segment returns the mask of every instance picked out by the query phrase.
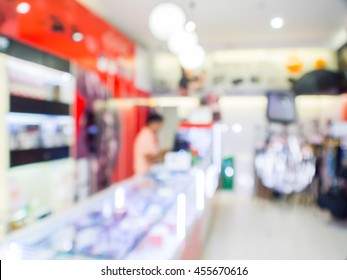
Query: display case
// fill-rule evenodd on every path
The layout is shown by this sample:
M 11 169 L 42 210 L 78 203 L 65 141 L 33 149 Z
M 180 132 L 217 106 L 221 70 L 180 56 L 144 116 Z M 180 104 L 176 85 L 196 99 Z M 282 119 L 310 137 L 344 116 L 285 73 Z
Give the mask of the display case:
M 9 110 L 6 116 L 7 131 L 9 136 L 10 156 L 10 167 L 46 161 L 68 158 L 70 153 L 70 148 L 73 144 L 74 128 L 74 120 L 70 112 L 70 107 L 73 100 L 71 97 L 71 84 L 72 76 L 68 73 L 61 72 L 53 69 L 46 69 L 42 66 L 20 60 L 15 58 L 9 57 L 6 65 L 9 79 L 8 83 L 9 91 Z
M 109 259 L 145 258 L 144 254 L 148 249 L 152 250 L 159 247 L 163 258 L 175 258 L 180 244 L 188 235 L 194 223 L 202 214 L 206 197 L 204 181 L 199 180 L 202 170 L 196 169 L 181 173 L 165 173 L 134 179 L 114 186 L 110 189 L 99 194 L 84 203 L 65 213 L 60 214 L 30 228 L 14 234 L 3 244 L 1 252 L 1 259 L 15 258 L 26 259 Z M 173 238 L 175 246 L 164 250 L 167 238 Z
M 219 171 L 218 166 L 214 165 L 212 158 L 207 158 L 193 168 L 187 171 L 176 172 L 161 170 L 142 177 L 137 177 L 115 185 L 89 198 L 85 201 L 63 213 L 57 214 L 28 228 L 11 234 L 0 247 L 0 259 L 107 259 L 187 259 L 199 258 L 206 230 L 209 226 L 210 220 L 210 202 L 218 186 Z

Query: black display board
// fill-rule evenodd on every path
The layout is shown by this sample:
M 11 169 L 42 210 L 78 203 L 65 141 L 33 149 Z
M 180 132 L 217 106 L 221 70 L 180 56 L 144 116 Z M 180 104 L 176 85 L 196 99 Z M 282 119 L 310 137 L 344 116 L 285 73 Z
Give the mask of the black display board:
M 70 115 L 70 106 L 67 104 L 57 102 L 49 101 L 34 99 L 27 98 L 11 95 L 10 98 L 10 112 L 21 113 L 43 114 L 44 115 Z
M 28 61 L 49 67 L 58 70 L 65 72 L 70 72 L 70 65 L 69 61 L 60 58 L 40 50 L 31 47 L 14 40 L 6 37 L 0 34 L 3 40 L 8 40 L 8 46 L 5 48 L 0 48 L 0 51 L 13 57 Z
M 50 148 L 46 149 L 42 148 L 38 149 L 22 150 L 11 151 L 10 154 L 10 167 L 14 167 L 28 164 L 48 161 L 61 159 L 68 158 L 69 156 L 69 147 L 59 147 L 55 148 Z

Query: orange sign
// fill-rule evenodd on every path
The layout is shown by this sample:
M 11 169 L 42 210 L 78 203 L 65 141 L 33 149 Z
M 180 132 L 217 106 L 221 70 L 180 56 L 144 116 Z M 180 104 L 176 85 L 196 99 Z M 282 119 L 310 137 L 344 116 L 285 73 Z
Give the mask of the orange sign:
M 317 59 L 315 62 L 315 68 L 318 69 L 323 69 L 325 68 L 327 63 L 326 62 L 324 59 Z
M 288 61 L 286 66 L 288 71 L 293 74 L 297 74 L 301 73 L 301 72 L 303 68 L 303 64 L 300 59 L 295 56 L 291 56 Z

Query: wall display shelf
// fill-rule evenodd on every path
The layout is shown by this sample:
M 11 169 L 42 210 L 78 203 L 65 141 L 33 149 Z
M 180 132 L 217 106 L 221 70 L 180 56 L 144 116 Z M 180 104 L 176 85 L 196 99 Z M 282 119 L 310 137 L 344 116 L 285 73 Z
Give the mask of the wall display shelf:
M 74 195 L 74 187 L 73 183 L 74 169 L 73 160 L 71 152 L 74 143 L 75 127 L 74 118 L 71 114 L 71 107 L 74 101 L 75 89 L 75 78 L 67 71 L 69 63 L 60 59 L 44 54 L 37 60 L 40 64 L 10 56 L 0 53 L 0 89 L 2 93 L 1 98 L 0 120 L 2 120 L 0 127 L 0 138 L 5 140 L 1 149 L 0 172 L 2 180 L 0 186 L 0 238 L 12 230 L 27 225 L 37 218 L 56 211 L 72 203 Z M 46 180 L 41 179 L 44 173 Z M 50 62 L 45 63 L 46 57 Z M 40 55 L 39 50 L 34 53 Z
M 14 167 L 27 164 L 42 162 L 44 162 L 61 159 L 68 158 L 70 153 L 69 151 L 69 147 L 57 147 L 59 148 L 37 149 L 22 150 L 12 151 L 10 153 L 10 167 Z
M 23 113 L 37 114 L 46 115 L 66 115 L 64 116 L 70 115 L 70 105 L 58 102 L 49 101 L 15 96 L 16 95 L 10 95 L 10 112 Z
M 70 147 L 73 143 L 73 131 L 74 119 L 70 116 L 64 116 L 52 115 L 17 113 L 11 112 L 7 114 L 6 120 L 8 129 L 10 153 L 10 167 L 13 167 L 28 164 L 61 159 L 70 157 Z

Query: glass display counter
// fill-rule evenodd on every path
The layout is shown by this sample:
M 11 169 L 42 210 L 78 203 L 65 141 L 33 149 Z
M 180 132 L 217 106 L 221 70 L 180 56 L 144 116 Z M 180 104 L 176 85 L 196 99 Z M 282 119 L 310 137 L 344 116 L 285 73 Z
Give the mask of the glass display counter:
M 163 166 L 146 176 L 133 178 L 115 185 L 79 203 L 71 208 L 47 218 L 28 227 L 11 233 L 0 246 L 0 259 L 31 259 L 35 260 L 56 259 L 87 259 L 112 260 L 134 259 L 138 260 L 151 259 L 165 260 L 174 259 L 198 259 L 212 219 L 211 208 L 212 198 L 218 186 L 220 170 L 221 128 L 217 125 L 211 128 L 212 141 L 210 153 L 200 160 L 199 164 L 186 171 L 177 172 L 169 171 Z
M 146 259 L 151 258 L 166 259 L 179 258 L 179 253 L 182 245 L 189 235 L 195 223 L 203 214 L 205 208 L 207 188 L 205 177 L 206 172 L 202 169 L 193 169 L 186 172 L 176 173 L 164 172 L 130 180 L 114 186 L 103 192 L 98 194 L 64 213 L 58 214 L 29 228 L 14 233 L 7 238 L 1 247 L 0 259 L 119 259 Z M 218 172 L 214 172 L 210 188 L 217 188 Z

